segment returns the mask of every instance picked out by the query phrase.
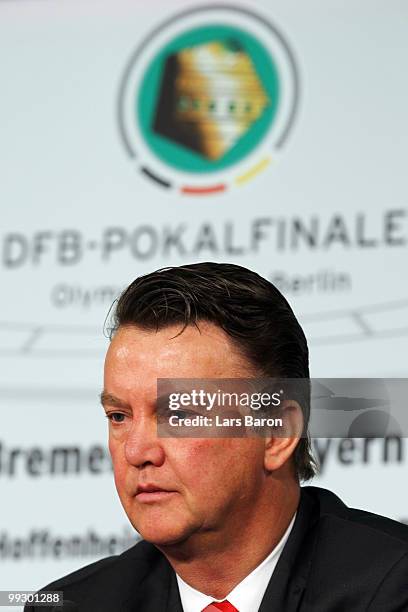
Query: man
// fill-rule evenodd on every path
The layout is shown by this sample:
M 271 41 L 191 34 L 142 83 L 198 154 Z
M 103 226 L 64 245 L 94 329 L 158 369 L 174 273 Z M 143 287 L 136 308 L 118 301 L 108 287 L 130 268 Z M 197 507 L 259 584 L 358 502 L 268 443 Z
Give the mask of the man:
M 180 435 L 165 437 L 158 436 L 157 379 L 258 379 L 269 377 L 309 379 L 308 352 L 305 336 L 286 300 L 272 284 L 245 268 L 230 264 L 203 263 L 160 270 L 135 280 L 120 297 L 116 310 L 110 346 L 106 357 L 104 389 L 101 398 L 109 423 L 109 442 L 117 490 L 129 520 L 144 540 L 119 556 L 103 559 L 47 586 L 48 590 L 63 591 L 67 609 L 83 612 L 235 612 L 299 611 L 328 612 L 358 611 L 385 612 L 408 610 L 408 527 L 383 517 L 349 508 L 332 492 L 312 487 L 299 487 L 299 481 L 311 479 L 315 470 L 307 436 L 291 435 L 184 437 Z M 289 421 L 299 419 L 299 403 L 286 399 L 282 406 Z M 308 426 L 308 402 L 302 404 L 303 431 Z

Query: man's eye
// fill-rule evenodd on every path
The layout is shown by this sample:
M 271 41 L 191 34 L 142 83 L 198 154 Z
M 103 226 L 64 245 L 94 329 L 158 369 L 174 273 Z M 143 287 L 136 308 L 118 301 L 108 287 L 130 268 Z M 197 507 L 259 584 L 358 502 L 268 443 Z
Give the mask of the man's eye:
M 125 415 L 121 413 L 116 412 L 114 413 L 110 413 L 105 416 L 113 423 L 123 423 L 125 418 Z
M 170 416 L 175 416 L 177 419 L 181 421 L 187 418 L 191 418 L 197 415 L 196 414 L 196 413 L 190 411 L 180 410 L 174 410 L 170 411 Z

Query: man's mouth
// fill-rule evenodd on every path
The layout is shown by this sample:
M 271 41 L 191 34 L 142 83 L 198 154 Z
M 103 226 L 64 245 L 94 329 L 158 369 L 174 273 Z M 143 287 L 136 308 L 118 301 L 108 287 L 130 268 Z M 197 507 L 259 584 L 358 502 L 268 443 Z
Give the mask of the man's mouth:
M 137 500 L 142 503 L 157 502 L 165 501 L 177 492 L 171 490 L 167 490 L 153 484 L 146 484 L 144 485 L 139 485 L 137 489 L 136 496 Z

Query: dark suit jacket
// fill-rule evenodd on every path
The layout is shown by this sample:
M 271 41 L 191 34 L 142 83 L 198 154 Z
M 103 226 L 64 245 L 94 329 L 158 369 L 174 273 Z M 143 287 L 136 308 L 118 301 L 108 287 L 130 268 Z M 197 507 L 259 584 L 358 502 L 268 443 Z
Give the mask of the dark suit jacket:
M 295 523 L 268 586 L 259 612 L 352 612 L 356 611 L 387 612 L 408 611 L 408 526 L 362 510 L 350 509 L 334 494 L 324 489 L 304 486 Z M 65 599 L 76 602 L 77 608 L 66 608 L 83 612 L 182 612 L 175 573 L 165 558 L 152 544 L 142 541 L 121 555 L 103 559 L 48 585 L 45 589 L 63 591 Z M 45 608 L 25 607 L 26 612 L 40 611 Z

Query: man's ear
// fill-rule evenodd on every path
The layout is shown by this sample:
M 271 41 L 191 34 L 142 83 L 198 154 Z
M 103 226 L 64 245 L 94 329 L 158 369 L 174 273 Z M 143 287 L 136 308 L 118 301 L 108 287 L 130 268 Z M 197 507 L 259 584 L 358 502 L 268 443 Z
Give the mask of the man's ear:
M 282 467 L 290 458 L 293 454 L 300 439 L 303 431 L 303 414 L 299 403 L 293 400 L 285 400 L 282 404 L 279 418 L 282 418 L 282 424 L 271 428 L 270 433 L 265 440 L 264 466 L 267 471 L 275 471 Z

